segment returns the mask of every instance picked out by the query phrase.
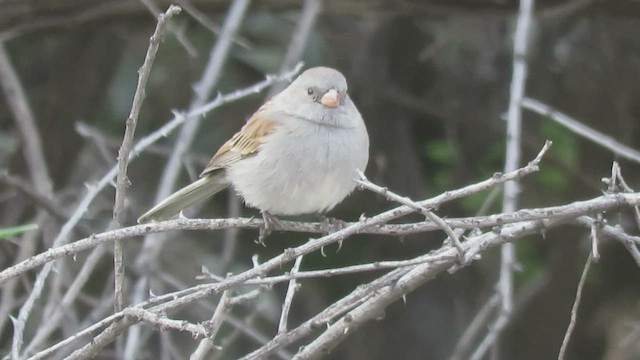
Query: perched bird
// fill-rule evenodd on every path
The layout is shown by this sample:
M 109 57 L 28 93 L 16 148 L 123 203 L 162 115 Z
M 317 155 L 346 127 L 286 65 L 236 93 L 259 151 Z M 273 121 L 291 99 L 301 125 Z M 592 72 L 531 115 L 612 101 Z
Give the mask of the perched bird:
M 347 83 L 345 77 L 337 70 L 326 67 L 317 67 L 306 70 L 285 89 L 260 107 L 234 136 L 220 147 L 201 174 L 200 179 L 169 196 L 137 219 L 139 223 L 169 219 L 188 206 L 209 197 L 231 185 L 248 206 L 259 209 L 265 219 L 266 231 L 275 219 L 270 215 L 293 215 L 324 212 L 332 209 L 353 191 L 356 185 L 357 171 L 366 169 L 369 152 L 369 138 L 363 119 L 347 93 Z

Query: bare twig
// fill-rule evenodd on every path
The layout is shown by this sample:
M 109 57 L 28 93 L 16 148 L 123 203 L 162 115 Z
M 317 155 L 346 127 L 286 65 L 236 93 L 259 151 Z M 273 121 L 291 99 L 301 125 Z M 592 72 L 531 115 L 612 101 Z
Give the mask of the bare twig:
M 241 358 L 241 360 L 256 360 L 268 358 L 272 354 L 285 347 L 300 340 L 320 328 L 330 324 L 333 320 L 367 300 L 371 294 L 396 281 L 402 275 L 407 273 L 409 269 L 396 269 L 372 281 L 365 287 L 358 287 L 349 294 L 326 308 L 320 313 L 293 329 L 284 334 L 279 334 L 275 336 L 266 344 L 260 348 L 255 350 Z
M 617 161 L 614 161 L 612 165 L 612 176 L 610 180 L 611 184 L 614 188 L 609 191 L 613 192 L 617 191 L 616 186 L 620 187 L 622 191 L 627 192 L 634 192 L 634 190 L 627 184 L 622 175 L 621 169 Z M 634 214 L 634 218 L 636 222 L 636 226 L 640 229 L 640 207 L 634 207 L 633 210 Z
M 282 310 L 278 327 L 278 332 L 279 334 L 283 333 L 287 331 L 287 325 L 289 312 L 293 301 L 294 296 L 298 289 L 300 285 L 296 282 L 295 278 L 292 278 L 289 282 L 284 302 L 283 303 Z M 302 262 L 303 256 L 296 258 L 296 259 L 290 273 L 294 277 L 298 272 Z
M 192 324 L 187 321 L 170 319 L 151 311 L 135 307 L 129 307 L 123 310 L 124 316 L 130 316 L 149 323 L 157 325 L 162 329 L 174 329 L 179 331 L 188 332 L 195 337 L 206 337 L 209 333 L 205 327 L 199 324 Z
M 491 315 L 500 303 L 500 298 L 498 293 L 494 293 L 484 305 L 477 313 L 472 321 L 458 341 L 454 350 L 449 360 L 460 360 L 464 359 L 468 356 L 468 352 L 471 347 L 473 342 L 480 332 L 484 330 L 486 326 L 491 320 Z
M 47 198 L 52 198 L 52 184 L 45 158 L 41 138 L 34 115 L 29 105 L 27 96 L 9 57 L 5 49 L 4 43 L 0 41 L 0 83 L 8 105 L 13 115 L 21 140 L 28 169 L 36 190 Z M 37 296 L 29 296 L 23 304 L 17 317 L 14 321 L 14 329 L 11 350 L 11 356 L 16 359 L 20 358 L 23 341 L 25 327 L 36 299 Z M 40 237 L 28 235 L 23 245 L 27 249 L 34 249 L 36 240 Z M 34 291 L 41 290 L 44 283 L 35 282 Z M 46 218 L 45 214 L 41 209 L 37 218 L 42 220 Z M 13 285 L 11 289 L 7 289 L 7 297 L 3 300 L 8 300 L 8 296 L 13 293 Z M 48 243 L 51 239 L 46 239 Z
M 292 38 L 289 44 L 287 51 L 281 64 L 280 73 L 284 72 L 291 67 L 301 59 L 310 35 L 317 18 L 321 11 L 322 0 L 304 0 L 301 13 L 296 24 L 296 29 L 292 33 Z M 275 84 L 269 91 L 266 98 L 270 98 L 279 92 L 284 88 L 284 84 Z
M 75 351 L 65 359 L 70 360 L 81 360 L 94 358 L 103 347 L 110 343 L 126 329 L 137 322 L 137 319 L 133 317 L 125 317 L 116 322 L 111 323 L 104 331 L 93 338 L 92 341 L 87 344 L 83 347 Z
M 507 116 L 505 173 L 511 171 L 519 167 L 521 155 L 521 121 L 522 115 L 521 102 L 523 98 L 528 71 L 527 61 L 530 25 L 533 14 L 533 0 L 520 0 L 520 5 L 514 38 L 512 80 L 511 81 L 509 106 Z M 481 359 L 488 348 L 492 345 L 508 322 L 513 308 L 513 272 L 516 260 L 514 243 L 507 243 L 502 246 L 501 252 L 500 273 L 497 286 L 500 297 L 501 306 L 498 316 L 491 330 L 480 345 L 472 355 L 471 359 Z M 519 183 L 514 181 L 505 184 L 503 196 L 503 212 L 507 213 L 516 211 L 518 207 L 519 190 Z
M 627 234 L 623 229 L 617 226 L 603 225 L 599 223 L 599 232 L 604 235 L 618 240 L 626 247 L 640 268 L 640 251 L 637 246 L 640 246 L 640 237 Z M 578 223 L 585 225 L 591 228 L 599 221 L 588 216 L 581 216 L 576 219 Z
M 573 132 L 609 150 L 618 155 L 634 162 L 640 163 L 640 152 L 621 143 L 609 136 L 587 126 L 552 107 L 532 98 L 524 98 L 522 101 L 522 106 L 539 114 L 553 120 L 567 128 Z
M 592 254 L 590 254 L 585 264 L 578 286 L 574 303 L 572 307 L 571 313 L 570 322 L 564 336 L 562 344 L 558 356 L 558 360 L 562 360 L 565 358 L 565 354 L 576 322 L 578 309 L 582 296 L 582 292 L 587 276 L 589 270 L 592 262 Z
M 292 33 L 293 37 L 289 44 L 289 46 L 280 70 L 281 73 L 295 65 L 301 59 L 307 43 L 310 34 L 315 24 L 317 18 L 321 11 L 322 0 L 304 0 L 302 11 L 295 29 Z
M 430 254 L 428 255 L 423 255 L 407 260 L 385 261 L 378 261 L 371 263 L 340 267 L 336 267 L 320 270 L 299 271 L 295 273 L 290 272 L 285 274 L 265 277 L 247 280 L 242 284 L 249 285 L 273 285 L 278 283 L 300 279 L 319 278 L 325 278 L 357 273 L 380 271 L 388 269 L 395 269 L 414 266 L 428 262 L 435 263 L 448 262 L 452 260 L 448 255 L 437 256 Z M 224 279 L 217 278 L 215 279 L 218 283 Z
M 47 358 L 56 351 L 83 337 L 88 336 L 99 329 L 109 325 L 120 318 L 124 317 L 124 312 L 118 312 L 107 317 L 93 324 L 87 328 L 74 334 L 72 337 L 67 338 L 29 358 L 28 360 L 38 360 Z M 200 288 L 197 285 L 196 287 L 180 290 L 175 292 L 154 297 L 142 303 L 135 305 L 138 308 L 147 308 L 182 295 L 195 292 Z
M 61 301 L 56 303 L 53 311 L 45 314 L 46 321 L 41 324 L 25 349 L 25 353 L 30 353 L 46 340 L 50 334 L 58 328 L 63 325 L 62 319 L 75 300 L 79 295 L 83 287 L 89 279 L 94 269 L 99 263 L 100 258 L 106 253 L 106 247 L 96 247 L 87 258 L 84 262 L 82 267 L 78 272 L 73 282 L 68 288 Z
M 358 170 L 358 174 L 361 178 L 356 180 L 359 185 L 367 189 L 377 193 L 391 200 L 412 208 L 418 211 L 427 218 L 438 225 L 448 235 L 451 242 L 458 251 L 460 260 L 464 259 L 464 253 L 458 236 L 454 232 L 452 228 L 442 219 L 430 210 L 413 201 L 407 197 L 404 197 L 394 193 L 386 188 L 381 187 L 370 182 L 366 177 L 362 171 Z
M 167 26 L 166 31 L 173 35 L 173 36 L 177 41 L 183 48 L 187 53 L 187 54 L 193 58 L 197 57 L 198 53 L 197 49 L 185 35 L 184 26 L 176 25 L 170 22 Z M 156 0 L 137 0 L 141 3 L 146 7 L 148 11 L 154 18 L 157 22 L 157 18 L 163 14 L 160 6 L 156 4 Z M 180 7 L 181 11 L 184 8 Z
M 592 244 L 592 260 L 597 263 L 600 258 L 598 247 L 599 230 L 602 225 L 602 214 L 598 212 L 597 217 L 597 221 L 593 222 L 592 226 L 590 228 L 590 236 Z
M 36 189 L 47 196 L 51 196 L 52 192 L 52 185 L 48 169 L 44 155 L 44 151 L 34 115 L 28 103 L 27 97 L 17 74 L 5 49 L 4 44 L 0 41 L 0 84 L 4 92 L 9 107 L 13 114 L 21 139 L 29 172 L 34 182 Z
M 28 358 L 27 360 L 38 360 L 50 358 L 50 354 L 51 355 L 63 347 L 86 336 L 88 336 L 99 329 L 109 325 L 115 320 L 122 317 L 122 313 L 116 313 L 102 320 L 95 323 L 90 327 L 78 332 L 72 336 L 59 342 L 56 344 Z
M 265 344 L 269 342 L 271 338 L 257 331 L 255 326 L 247 326 L 256 316 L 259 312 L 259 309 L 250 314 L 248 318 L 243 322 L 242 322 L 231 316 L 229 316 L 228 321 L 233 327 L 234 325 L 236 331 L 245 335 L 259 344 Z M 293 356 L 290 352 L 285 349 L 279 349 L 274 355 L 283 360 L 290 360 Z M 213 356 L 212 360 L 221 358 L 225 360 L 225 357 L 219 357 Z M 224 350 L 224 343 L 223 345 L 221 350 Z
M 221 30 L 220 26 L 213 21 L 205 14 L 196 8 L 195 4 L 192 4 L 191 0 L 176 0 L 175 2 L 180 6 L 192 17 L 199 23 L 213 33 L 220 36 Z M 252 47 L 249 41 L 238 34 L 235 34 L 233 37 L 234 42 L 240 46 L 246 49 L 251 49 Z
M 130 153 L 134 143 L 134 136 L 140 111 L 146 94 L 145 89 L 158 48 L 164 37 L 167 21 L 182 10 L 179 7 L 171 5 L 164 14 L 158 15 L 156 28 L 153 35 L 151 36 L 149 46 L 142 66 L 138 72 L 139 76 L 137 86 L 134 94 L 133 101 L 129 116 L 126 120 L 126 128 L 121 147 L 118 153 L 118 170 L 116 184 L 115 202 L 113 211 L 114 225 L 117 228 L 124 226 L 125 219 L 124 212 L 124 204 L 127 190 L 130 184 L 127 174 Z M 123 259 L 123 248 L 120 241 L 114 241 L 114 248 L 115 297 L 115 310 L 120 312 L 124 307 L 124 281 L 125 277 Z
M 42 193 L 37 189 L 30 186 L 27 180 L 9 174 L 7 170 L 0 170 L 0 182 L 1 182 L 17 190 L 29 198 L 39 207 L 43 209 L 52 216 L 61 220 L 66 219 L 67 215 L 54 203 L 46 193 Z
M 221 297 L 209 323 L 209 330 L 207 335 L 199 343 L 196 349 L 189 359 L 192 360 L 199 360 L 206 359 L 209 352 L 213 347 L 213 343 L 225 319 L 227 314 L 230 310 L 231 305 L 229 301 L 230 299 L 230 291 L 228 290 L 223 292 Z

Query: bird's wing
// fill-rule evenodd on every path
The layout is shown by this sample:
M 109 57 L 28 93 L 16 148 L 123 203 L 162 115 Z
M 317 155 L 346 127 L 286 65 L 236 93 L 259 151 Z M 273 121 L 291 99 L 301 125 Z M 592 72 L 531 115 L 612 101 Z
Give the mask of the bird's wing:
M 225 168 L 244 157 L 254 154 L 258 150 L 264 136 L 272 132 L 277 122 L 267 115 L 265 108 L 268 108 L 269 102 L 261 107 L 233 137 L 221 146 L 212 158 L 207 166 L 200 175 L 202 177 L 217 169 Z

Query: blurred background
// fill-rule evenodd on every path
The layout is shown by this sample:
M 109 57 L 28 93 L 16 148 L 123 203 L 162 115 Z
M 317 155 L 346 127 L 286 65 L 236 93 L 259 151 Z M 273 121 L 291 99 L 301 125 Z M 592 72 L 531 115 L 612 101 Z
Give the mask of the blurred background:
M 306 40 L 301 57 L 306 67 L 324 65 L 338 68 L 348 78 L 350 93 L 366 121 L 371 140 L 370 162 L 366 172 L 371 181 L 418 200 L 485 179 L 504 167 L 505 130 L 512 66 L 512 43 L 518 1 L 325 0 Z M 156 22 L 149 6 L 165 11 L 169 1 L 101 0 L 0 0 L 0 37 L 23 85 L 36 120 L 61 217 L 49 217 L 28 243 L 21 234 L 0 241 L 0 269 L 48 248 L 64 220 L 90 185 L 105 174 L 115 163 L 141 65 Z M 640 1 L 537 0 L 532 28 L 526 96 L 538 99 L 629 146 L 640 147 Z M 451 275 L 441 275 L 393 306 L 378 320 L 351 335 L 327 357 L 333 359 L 448 359 L 469 323 L 494 292 L 499 266 L 499 250 L 491 250 L 479 261 Z M 587 229 L 565 225 L 542 236 L 534 236 L 517 242 L 516 298 L 513 317 L 489 359 L 556 359 L 569 318 L 581 269 L 591 248 Z M 605 241 L 600 248 L 602 259 L 591 268 L 567 359 L 640 359 L 640 271 L 622 245 Z M 520 207 L 554 206 L 598 196 L 605 188 L 600 179 L 611 174 L 612 161 L 619 160 L 629 186 L 640 189 L 638 165 L 619 158 L 542 116 L 524 110 L 522 163 L 534 158 L 547 138 L 554 143 L 539 172 L 523 180 Z M 307 240 L 308 234 L 278 233 L 268 239 L 266 248 L 255 244 L 256 230 L 172 233 L 145 272 L 136 263 L 144 242 L 135 240 L 124 243 L 129 291 L 143 274 L 149 278 L 148 291 L 159 294 L 194 285 L 203 265 L 220 275 L 250 268 L 252 254 L 267 259 Z M 188 108 L 210 52 L 229 9 L 228 1 L 178 1 L 189 10 L 174 18 L 153 66 L 135 137 L 153 132 L 173 117 L 172 111 Z M 226 93 L 250 85 L 280 71 L 301 16 L 303 1 L 254 0 L 242 21 L 213 94 Z M 336 249 L 305 257 L 303 270 L 412 257 L 439 247 L 445 235 L 435 232 L 399 238 L 360 235 Z M 177 186 L 183 186 L 198 175 L 216 149 L 242 125 L 267 97 L 265 91 L 224 106 L 206 115 L 181 167 Z M 160 177 L 177 135 L 174 131 L 129 164 L 130 186 L 126 206 L 127 226 L 154 203 Z M 381 274 L 366 274 L 303 281 L 293 305 L 290 326 L 303 322 L 359 285 Z M 73 316 L 65 316 L 49 340 L 69 336 L 74 324 L 83 322 L 104 296 L 112 296 L 112 259 L 108 250 L 73 305 Z M 0 99 L 0 168 L 31 184 L 14 118 L 4 95 Z M 4 180 L 0 188 L 0 226 L 4 228 L 33 223 L 37 204 Z M 363 213 L 373 215 L 396 205 L 367 191 L 358 191 L 328 215 L 353 222 Z M 112 218 L 114 190 L 111 186 L 98 196 L 70 240 L 104 230 Z M 260 297 L 251 325 L 269 338 L 274 334 L 286 286 L 282 285 Z M 185 214 L 189 217 L 254 216 L 257 211 L 240 207 L 234 195 L 224 192 Z M 501 200 L 486 202 L 490 193 L 481 193 L 437 209 L 441 217 L 458 217 L 486 213 L 501 212 Z M 12 327 L 6 315 L 16 314 L 30 287 L 31 276 L 0 290 L 13 304 L 5 303 L 0 338 L 2 353 L 11 345 Z M 141 358 L 157 358 L 152 343 L 163 347 L 168 337 L 143 325 L 149 333 Z M 254 339 L 242 338 L 225 350 L 224 358 L 236 358 L 259 346 Z M 198 322 L 210 318 L 211 308 L 201 304 L 171 316 Z M 174 347 L 188 355 L 196 340 L 173 332 Z M 87 256 L 83 254 L 58 277 L 74 274 Z M 614 220 L 625 225 L 631 219 L 621 215 Z M 245 309 L 234 315 L 241 319 L 252 311 Z M 39 327 L 28 323 L 27 334 Z M 317 221 L 313 216 L 296 219 Z

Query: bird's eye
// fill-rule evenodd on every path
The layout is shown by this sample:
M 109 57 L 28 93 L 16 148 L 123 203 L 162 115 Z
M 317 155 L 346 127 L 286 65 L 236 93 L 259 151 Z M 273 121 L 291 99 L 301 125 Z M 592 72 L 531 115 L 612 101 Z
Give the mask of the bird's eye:
M 310 95 L 310 96 L 314 94 L 314 89 L 312 88 L 308 88 L 307 90 L 307 94 Z

